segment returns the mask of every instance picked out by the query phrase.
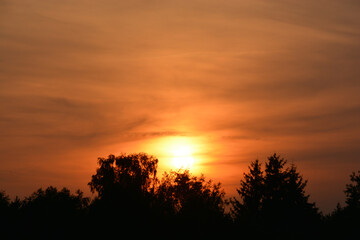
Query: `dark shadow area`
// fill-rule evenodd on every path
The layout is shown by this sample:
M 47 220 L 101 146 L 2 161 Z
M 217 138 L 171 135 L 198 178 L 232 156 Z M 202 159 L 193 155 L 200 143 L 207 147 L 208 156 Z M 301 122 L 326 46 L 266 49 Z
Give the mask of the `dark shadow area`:
M 331 214 L 323 215 L 310 200 L 305 191 L 307 182 L 303 178 L 294 165 L 288 165 L 286 160 L 275 154 L 269 157 L 263 165 L 257 160 L 250 164 L 249 171 L 245 173 L 237 189 L 238 194 L 236 198 L 226 199 L 221 184 L 208 180 L 203 176 L 194 176 L 187 170 L 172 171 L 164 174 L 160 180 L 157 176 L 158 159 L 143 153 L 117 156 L 110 155 L 106 158 L 99 158 L 96 171 L 88 185 L 95 196 L 91 201 L 79 189 L 74 195 L 66 187 L 60 190 L 51 186 L 45 189 L 40 189 L 22 200 L 16 198 L 12 201 L 4 191 L 0 192 L 0 225 L 3 239 L 18 239 L 33 238 L 40 239 L 97 238 L 101 239 L 112 238 L 136 238 L 140 237 L 157 238 L 225 238 L 278 239 L 312 239 L 357 237 L 360 224 L 360 172 L 350 174 L 350 183 L 345 186 L 346 203 L 344 207 L 338 205 Z

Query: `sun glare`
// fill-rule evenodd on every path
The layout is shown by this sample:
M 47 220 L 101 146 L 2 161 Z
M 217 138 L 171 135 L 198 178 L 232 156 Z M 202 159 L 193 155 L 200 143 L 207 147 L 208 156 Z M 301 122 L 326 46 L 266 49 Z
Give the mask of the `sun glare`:
M 151 141 L 145 148 L 145 150 L 149 149 L 148 152 L 155 155 L 159 158 L 160 162 L 159 167 L 160 171 L 177 170 L 181 169 L 183 170 L 187 169 L 194 173 L 198 171 L 200 167 L 204 160 L 203 155 L 204 149 L 205 151 L 203 140 L 198 137 L 178 136 L 167 136 Z
M 162 148 L 163 146 L 164 153 L 167 157 L 167 164 L 169 168 L 176 169 L 188 169 L 192 168 L 195 163 L 194 155 L 196 154 L 197 147 L 196 143 L 193 138 L 185 137 L 169 137 L 163 139 Z
M 178 145 L 176 144 L 171 147 L 172 161 L 173 166 L 177 169 L 190 169 L 194 162 L 193 154 L 193 151 L 191 146 L 183 143 L 178 143 Z

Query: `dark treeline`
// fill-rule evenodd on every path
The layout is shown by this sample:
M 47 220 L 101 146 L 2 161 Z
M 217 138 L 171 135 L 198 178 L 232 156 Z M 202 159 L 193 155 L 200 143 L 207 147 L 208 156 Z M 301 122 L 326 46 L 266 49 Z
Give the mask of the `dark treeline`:
M 306 183 L 294 165 L 288 165 L 286 161 L 275 154 L 269 157 L 263 166 L 258 160 L 251 163 L 247 172 L 237 188 L 238 196 L 227 200 L 221 184 L 206 180 L 204 176 L 194 176 L 188 171 L 173 171 L 164 174 L 161 180 L 157 177 L 158 159 L 140 152 L 140 154 L 113 156 L 98 159 L 98 166 L 88 185 L 96 197 L 91 200 L 79 190 L 74 194 L 65 188 L 60 190 L 51 186 L 45 189 L 40 189 L 22 200 L 16 197 L 12 202 L 5 192 L 0 192 L 0 215 L 1 237 L 14 239 L 31 237 L 51 239 L 74 238 L 105 238 L 109 237 L 120 238 L 138 237 L 142 236 L 152 238 L 179 238 L 200 237 L 263 238 L 286 239 L 341 238 L 357 235 L 360 224 L 360 172 L 350 174 L 350 183 L 345 186 L 346 204 L 343 208 L 339 204 L 331 214 L 323 215 L 305 192 Z

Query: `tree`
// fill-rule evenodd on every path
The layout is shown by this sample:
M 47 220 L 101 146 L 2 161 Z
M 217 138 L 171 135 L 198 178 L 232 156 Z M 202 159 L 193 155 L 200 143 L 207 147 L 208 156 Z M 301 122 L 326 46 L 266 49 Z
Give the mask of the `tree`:
M 22 208 L 30 213 L 34 216 L 40 216 L 40 218 L 53 218 L 54 220 L 62 216 L 70 215 L 74 215 L 78 214 L 77 212 L 82 210 L 86 208 L 89 202 L 89 198 L 83 197 L 83 193 L 79 190 L 77 190 L 75 195 L 71 193 L 69 189 L 65 188 L 59 191 L 56 187 L 50 186 L 44 190 L 41 188 L 36 191 L 28 197 L 26 197 L 22 204 Z
M 20 203 L 18 198 L 13 203 L 14 207 L 19 207 L 19 214 L 16 226 L 22 230 L 19 234 L 33 235 L 42 238 L 53 238 L 52 234 L 57 234 L 57 237 L 65 237 L 69 234 L 79 234 L 84 226 L 85 214 L 90 199 L 83 197 L 83 193 L 79 190 L 75 194 L 71 194 L 70 189 L 64 188 L 60 191 L 56 188 L 51 186 L 44 190 L 41 188 L 36 191 L 31 195 L 27 197 Z
M 154 194 L 157 182 L 157 169 L 158 159 L 143 153 L 129 155 L 123 154 L 119 156 L 109 155 L 108 158 L 98 158 L 98 168 L 88 184 L 92 192 L 99 195 L 91 204 L 91 215 L 94 222 L 94 227 L 98 227 L 97 224 L 104 226 L 120 226 L 125 229 L 132 225 L 140 224 L 145 225 L 154 215 L 152 207 L 155 198 Z
M 360 209 L 360 171 L 358 171 L 357 175 L 354 171 L 350 176 L 350 179 L 351 183 L 350 184 L 346 184 L 346 188 L 344 192 L 345 192 L 346 197 L 346 201 L 347 207 L 352 209 L 355 210 L 355 209 L 359 211 Z
M 358 237 L 358 230 L 360 223 L 360 171 L 359 170 L 357 174 L 354 171 L 350 176 L 351 183 L 347 184 L 344 191 L 346 197 L 345 202 L 345 206 L 341 207 L 339 203 L 335 210 L 326 217 L 326 232 L 328 232 L 330 237 L 336 236 L 339 238 L 349 237 L 347 238 L 354 237 L 352 238 Z
M 297 171 L 295 166 L 285 167 L 287 161 L 275 154 L 270 156 L 265 164 L 265 175 L 261 170 L 261 166 L 257 160 L 250 165 L 250 173 L 244 175 L 244 179 L 240 181 L 240 187 L 238 191 L 240 199 L 232 201 L 233 211 L 235 218 L 237 221 L 268 232 L 273 232 L 273 234 L 303 232 L 312 231 L 311 226 L 316 224 L 319 219 L 318 211 L 314 204 L 309 202 L 309 195 L 305 195 L 305 188 L 307 183 Z
M 0 191 L 0 226 L 5 226 L 7 223 L 9 216 L 10 210 L 9 212 L 10 199 L 8 195 L 7 195 L 5 191 Z
M 7 195 L 5 191 L 0 191 L 0 212 L 1 212 L 6 209 L 7 209 L 10 203 L 10 199 L 8 195 Z
M 275 154 L 269 157 L 266 166 L 264 182 L 263 210 L 264 220 L 269 223 L 268 227 L 277 232 L 287 231 L 300 233 L 315 230 L 311 228 L 315 225 L 319 218 L 318 211 L 314 203 L 309 203 L 309 195 L 305 195 L 305 188 L 307 183 L 297 171 L 295 165 L 285 168 L 287 161 Z
M 213 230 L 218 229 L 225 220 L 225 216 L 224 214 L 226 202 L 224 198 L 225 194 L 221 187 L 221 183 L 214 183 L 210 180 L 206 181 L 204 176 L 202 174 L 200 177 L 192 176 L 188 170 L 175 172 L 165 173 L 158 188 L 157 194 L 163 206 L 167 206 L 168 212 L 174 213 L 177 220 L 177 224 L 183 225 L 185 229 L 202 235 L 207 233 L 204 229 L 208 230 L 211 229 Z
M 233 207 L 232 212 L 236 221 L 237 221 L 244 225 L 255 227 L 259 220 L 263 194 L 264 180 L 263 173 L 261 169 L 261 165 L 257 159 L 249 165 L 249 173 L 244 173 L 244 179 L 240 181 L 240 187 L 237 191 L 239 195 L 241 200 L 238 200 L 234 197 L 231 202 Z
M 107 195 L 112 195 L 116 190 L 123 191 L 131 190 L 144 193 L 145 192 L 153 192 L 157 181 L 157 176 L 156 178 L 158 159 L 143 153 L 138 154 L 131 154 L 129 155 L 123 154 L 119 156 L 109 155 L 108 158 L 98 158 L 99 167 L 96 171 L 96 174 L 92 176 L 92 180 L 88 184 L 90 187 L 92 192 L 97 192 L 100 197 L 107 197 Z

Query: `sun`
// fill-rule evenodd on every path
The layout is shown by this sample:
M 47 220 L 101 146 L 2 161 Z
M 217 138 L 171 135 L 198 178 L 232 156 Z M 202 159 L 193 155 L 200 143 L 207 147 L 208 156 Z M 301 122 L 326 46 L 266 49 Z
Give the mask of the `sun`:
M 205 147 L 202 141 L 204 140 L 198 137 L 188 136 L 166 136 L 151 141 L 146 145 L 145 149 L 150 149 L 146 152 L 156 155 L 159 159 L 159 171 L 163 172 L 169 170 L 190 170 L 194 173 L 200 170 L 199 168 L 204 161 L 203 156 Z
M 171 150 L 172 156 L 172 162 L 173 166 L 177 169 L 187 169 L 191 168 L 194 162 L 193 154 L 193 150 L 191 146 L 189 145 L 184 144 L 180 144 L 178 145 L 173 145 Z
M 193 165 L 195 161 L 194 159 L 195 149 L 195 145 L 193 141 L 189 138 L 185 137 L 174 137 L 172 138 L 168 138 L 165 144 L 164 144 L 168 155 L 170 160 L 169 165 L 176 169 L 190 169 Z

